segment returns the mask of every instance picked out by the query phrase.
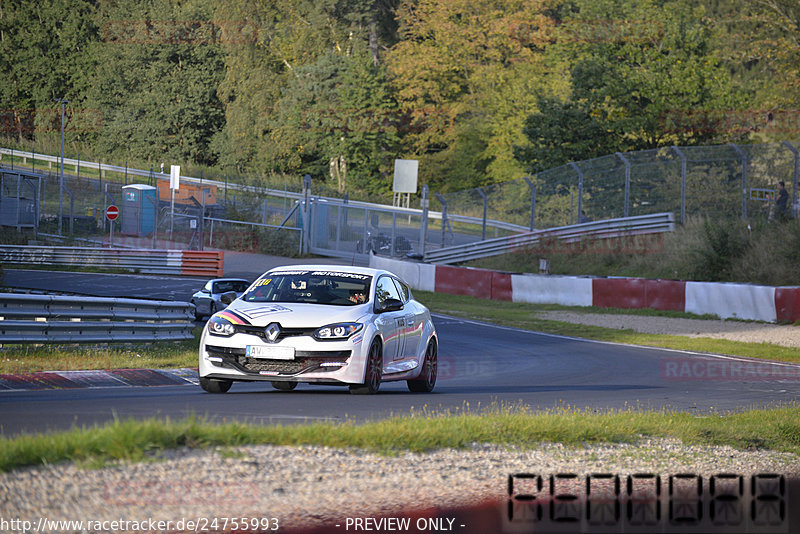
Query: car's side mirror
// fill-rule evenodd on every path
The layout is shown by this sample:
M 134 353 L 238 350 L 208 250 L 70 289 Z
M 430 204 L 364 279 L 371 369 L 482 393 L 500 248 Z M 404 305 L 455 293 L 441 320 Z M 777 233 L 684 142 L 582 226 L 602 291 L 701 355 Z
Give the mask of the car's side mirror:
M 380 313 L 403 310 L 404 304 L 400 300 L 392 298 L 388 298 L 381 303 L 376 306 L 376 313 Z
M 212 292 L 208 289 L 204 288 L 199 291 L 202 293 L 209 294 Z
M 229 292 L 224 293 L 220 296 L 220 300 L 223 304 L 230 305 L 237 297 L 237 293 L 233 291 L 229 291 Z

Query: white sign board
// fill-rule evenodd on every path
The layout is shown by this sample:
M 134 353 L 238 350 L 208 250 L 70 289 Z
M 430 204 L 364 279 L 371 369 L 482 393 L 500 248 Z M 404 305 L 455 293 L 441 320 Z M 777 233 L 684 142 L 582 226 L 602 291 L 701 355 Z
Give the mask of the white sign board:
M 393 193 L 417 193 L 418 171 L 419 164 L 418 160 L 410 160 L 396 159 L 394 169 Z
M 179 190 L 180 172 L 180 165 L 171 165 L 170 170 L 170 189 L 175 190 Z

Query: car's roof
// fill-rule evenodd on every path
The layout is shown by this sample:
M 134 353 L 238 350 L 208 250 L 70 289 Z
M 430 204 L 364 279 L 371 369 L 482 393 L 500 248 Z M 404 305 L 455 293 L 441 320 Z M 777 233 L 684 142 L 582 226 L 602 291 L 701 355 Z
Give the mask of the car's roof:
M 231 281 L 238 281 L 250 283 L 248 280 L 240 278 L 216 278 L 208 280 L 212 282 Z
M 385 273 L 392 274 L 387 271 L 365 267 L 354 266 L 332 265 L 304 264 L 299 265 L 289 265 L 281 266 L 270 269 L 266 272 L 275 273 L 285 271 L 315 271 L 353 273 L 374 276 Z

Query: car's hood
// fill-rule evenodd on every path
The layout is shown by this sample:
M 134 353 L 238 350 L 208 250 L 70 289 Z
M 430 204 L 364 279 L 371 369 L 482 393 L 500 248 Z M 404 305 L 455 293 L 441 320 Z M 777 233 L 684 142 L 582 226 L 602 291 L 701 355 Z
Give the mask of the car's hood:
M 237 319 L 254 326 L 266 326 L 274 321 L 284 327 L 291 328 L 316 327 L 339 322 L 349 322 L 358 320 L 370 311 L 371 304 L 355 306 L 342 306 L 296 303 L 248 303 L 237 299 L 222 313 L 231 312 Z

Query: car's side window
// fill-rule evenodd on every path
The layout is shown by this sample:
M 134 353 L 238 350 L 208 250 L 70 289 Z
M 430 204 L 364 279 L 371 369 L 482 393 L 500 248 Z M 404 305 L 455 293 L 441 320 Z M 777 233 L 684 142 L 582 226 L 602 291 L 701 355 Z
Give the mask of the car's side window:
M 397 279 L 393 279 L 398 289 L 401 296 L 401 300 L 405 305 L 410 299 L 410 291 L 408 287 L 404 283 Z
M 207 291 L 212 292 L 213 281 L 209 281 L 204 287 L 204 289 L 209 290 Z
M 398 291 L 391 277 L 387 276 L 383 276 L 378 281 L 376 287 L 376 301 L 378 306 L 382 305 L 387 299 L 391 298 L 403 301 L 402 300 Z

